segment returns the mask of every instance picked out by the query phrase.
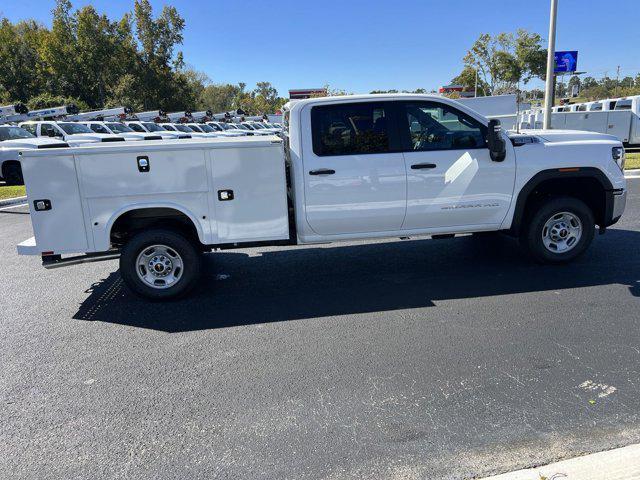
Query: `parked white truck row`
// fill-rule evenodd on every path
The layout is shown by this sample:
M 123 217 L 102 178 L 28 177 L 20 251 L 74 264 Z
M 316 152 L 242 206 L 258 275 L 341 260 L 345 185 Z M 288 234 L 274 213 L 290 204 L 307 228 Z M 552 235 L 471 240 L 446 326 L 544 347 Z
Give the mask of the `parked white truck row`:
M 610 99 L 554 107 L 551 119 L 551 126 L 555 129 L 567 129 L 591 131 L 613 135 L 621 140 L 626 147 L 640 147 L 640 95 L 627 97 Z M 520 114 L 519 123 L 520 128 L 542 128 L 544 117 L 544 110 L 537 109 L 524 111 Z
M 496 120 L 490 120 L 457 102 L 437 96 L 396 94 L 337 97 L 304 100 L 285 106 L 283 136 L 154 141 L 121 142 L 72 148 L 23 151 L 22 160 L 34 236 L 18 246 L 20 255 L 39 255 L 47 269 L 119 257 L 121 277 L 134 292 L 152 299 L 166 299 L 185 294 L 199 283 L 202 254 L 211 250 L 257 246 L 327 243 L 343 240 L 430 235 L 436 238 L 476 232 L 503 232 L 516 236 L 537 261 L 551 263 L 569 262 L 587 249 L 598 226 L 601 234 L 621 217 L 625 207 L 624 148 L 614 136 L 587 132 L 550 131 L 504 132 Z
M 133 114 L 129 108 L 122 107 L 79 113 L 74 106 L 62 106 L 29 112 L 23 104 L 17 104 L 0 107 L 0 179 L 4 179 L 9 185 L 22 184 L 23 180 L 18 156 L 21 150 L 32 148 L 53 148 L 71 146 L 81 146 L 89 143 L 122 141 L 165 140 L 216 137 L 230 137 L 279 134 L 281 128 L 265 122 L 233 116 L 227 113 L 213 115 L 210 111 L 194 112 L 176 112 L 168 114 L 158 110 Z M 212 120 L 216 116 L 221 117 L 225 120 L 239 122 L 233 124 Z

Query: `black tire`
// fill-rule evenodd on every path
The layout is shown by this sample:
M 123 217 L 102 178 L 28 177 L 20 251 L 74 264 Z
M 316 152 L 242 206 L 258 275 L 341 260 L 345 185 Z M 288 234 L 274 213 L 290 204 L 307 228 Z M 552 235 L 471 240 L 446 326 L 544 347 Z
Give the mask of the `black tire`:
M 200 277 L 202 256 L 198 247 L 191 241 L 176 231 L 160 229 L 155 229 L 136 234 L 122 248 L 120 260 L 120 273 L 126 285 L 136 294 L 152 300 L 166 300 L 180 297 L 185 295 L 195 287 Z M 177 277 L 174 284 L 169 286 L 160 284 L 153 287 L 139 276 L 138 257 L 146 250 L 154 246 L 164 246 L 167 253 L 165 258 L 172 266 L 176 266 L 172 273 Z M 146 273 L 149 278 L 156 274 L 143 266 L 140 274 Z M 165 281 L 161 276 L 156 282 Z M 177 267 L 180 262 L 181 266 Z
M 540 263 L 557 264 L 569 262 L 584 253 L 593 240 L 595 229 L 593 212 L 586 204 L 577 198 L 569 197 L 551 197 L 538 204 L 529 216 L 521 238 L 521 242 L 531 256 Z M 573 226 L 577 226 L 581 229 L 579 238 L 569 245 L 569 249 L 565 251 L 553 251 L 553 240 L 549 248 L 545 244 L 543 237 L 545 233 L 550 234 L 554 230 L 545 227 L 548 221 L 553 223 L 553 217 L 558 222 L 571 225 L 571 222 L 566 222 L 566 217 L 560 217 L 565 212 L 577 217 L 580 223 Z M 559 235 L 566 234 L 566 229 L 559 227 Z M 555 248 L 559 248 L 564 240 L 560 239 Z M 572 234 L 568 232 L 569 244 Z
M 7 185 L 13 186 L 16 185 L 23 185 L 24 183 L 21 167 L 20 163 L 16 162 L 12 162 L 3 166 L 3 177 Z

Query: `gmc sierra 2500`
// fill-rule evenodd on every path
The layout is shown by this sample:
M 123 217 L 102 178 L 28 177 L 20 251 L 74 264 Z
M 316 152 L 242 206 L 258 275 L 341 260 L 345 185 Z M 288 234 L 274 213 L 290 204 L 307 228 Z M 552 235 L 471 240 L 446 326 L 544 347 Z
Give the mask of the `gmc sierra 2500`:
M 35 237 L 17 246 L 21 254 L 41 255 L 47 268 L 120 257 L 120 273 L 133 292 L 158 300 L 185 294 L 198 282 L 202 251 L 265 245 L 328 243 L 340 240 L 499 231 L 515 235 L 538 261 L 552 263 L 567 262 L 582 253 L 592 241 L 596 225 L 603 231 L 621 217 L 625 206 L 624 151 L 619 140 L 609 135 L 570 131 L 528 131 L 520 134 L 501 131 L 499 121 L 487 119 L 456 101 L 436 96 L 394 94 L 319 98 L 301 101 L 285 106 L 283 137 L 215 138 L 189 141 L 141 142 L 22 152 L 22 162 Z

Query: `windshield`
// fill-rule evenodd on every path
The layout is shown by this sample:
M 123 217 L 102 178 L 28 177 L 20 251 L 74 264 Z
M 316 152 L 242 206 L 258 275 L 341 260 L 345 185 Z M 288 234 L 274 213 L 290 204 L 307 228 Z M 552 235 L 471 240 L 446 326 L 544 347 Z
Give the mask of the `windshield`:
M 162 125 L 162 127 L 169 131 L 176 131 L 176 128 L 174 126 L 170 125 Z
M 0 126 L 0 141 L 18 139 L 35 138 L 35 136 L 21 127 L 13 126 Z
M 254 123 L 250 125 L 256 129 L 264 129 L 267 128 L 263 125 L 259 123 Z
M 177 124 L 175 125 L 174 125 L 177 130 L 187 133 L 193 133 L 194 131 L 194 130 L 185 125 Z
M 213 129 L 211 130 L 218 131 L 222 131 L 223 129 L 219 124 L 211 123 L 206 125 Z
M 125 133 L 134 132 L 134 130 L 127 126 L 126 125 L 115 122 L 106 123 L 106 124 L 113 132 L 120 133 Z
M 203 131 L 207 133 L 211 133 L 217 131 L 210 126 L 205 124 L 201 124 L 197 126 Z
M 254 128 L 248 125 L 244 124 L 238 124 L 237 127 L 246 130 L 254 130 Z
M 165 129 L 158 125 L 152 122 L 146 122 L 142 125 L 150 132 L 166 131 Z
M 225 130 L 234 129 L 238 129 L 238 126 L 233 124 L 225 123 L 222 124 L 222 125 Z
M 66 122 L 58 122 L 57 124 L 65 133 L 70 134 L 94 133 L 90 128 L 84 125 L 76 123 Z

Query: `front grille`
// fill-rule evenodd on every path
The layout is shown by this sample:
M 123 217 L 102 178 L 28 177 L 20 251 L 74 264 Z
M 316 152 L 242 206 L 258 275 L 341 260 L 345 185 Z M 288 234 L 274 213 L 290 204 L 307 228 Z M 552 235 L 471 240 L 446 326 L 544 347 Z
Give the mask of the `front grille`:
M 145 136 L 144 139 L 147 140 L 162 140 L 162 137 L 160 136 L 154 135 L 152 136 Z
M 193 137 L 190 135 L 181 135 L 177 138 L 180 139 L 189 139 Z
M 125 139 L 120 137 L 115 137 L 111 138 L 104 138 L 103 137 L 102 142 L 118 142 L 125 141 Z
M 37 149 L 54 148 L 63 148 L 68 147 L 70 146 L 66 143 L 56 143 L 54 144 L 38 145 Z

